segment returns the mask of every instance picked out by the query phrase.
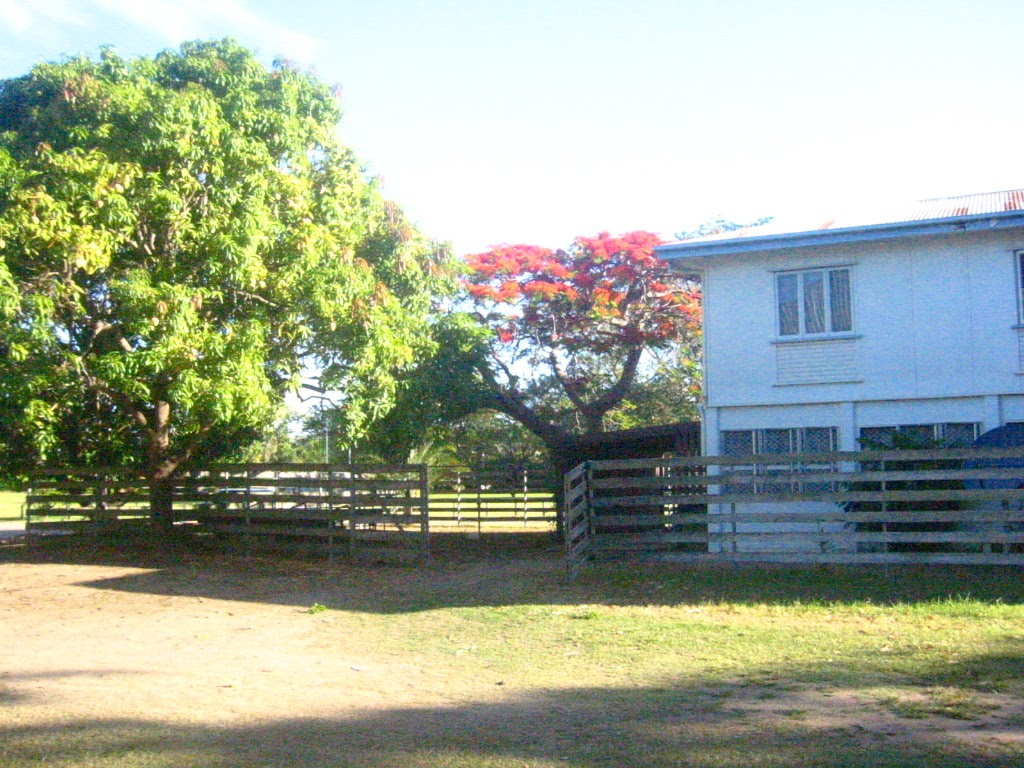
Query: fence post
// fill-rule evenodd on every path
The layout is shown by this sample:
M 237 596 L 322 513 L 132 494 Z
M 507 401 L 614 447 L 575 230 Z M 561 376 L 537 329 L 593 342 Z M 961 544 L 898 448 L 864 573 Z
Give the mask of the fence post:
M 356 471 L 354 466 L 350 466 L 350 479 L 349 518 L 349 534 L 348 538 L 349 552 L 350 557 L 354 557 L 356 546 L 355 540 L 356 534 L 356 520 L 357 516 L 356 505 L 356 496 L 357 488 Z
M 885 497 L 883 497 L 882 506 L 882 513 L 888 513 L 888 502 Z M 883 553 L 890 553 L 890 545 L 888 541 L 883 541 Z M 888 523 L 886 519 L 883 519 L 882 526 L 882 532 L 888 533 Z M 883 494 L 887 491 L 887 483 L 883 478 L 881 485 L 881 487 Z M 880 464 L 883 477 L 886 470 L 886 463 L 883 459 Z
M 93 498 L 92 529 L 94 533 L 99 533 L 105 521 L 104 520 L 103 510 L 104 506 L 102 496 L 105 476 L 101 474 L 94 475 Z
M 462 468 L 460 467 L 456 469 L 456 526 L 461 528 L 462 514 L 461 516 L 462 504 L 462 492 L 463 488 L 462 483 Z
M 423 555 L 426 561 L 430 561 L 429 520 L 429 480 L 428 469 L 425 464 L 419 464 L 421 526 L 424 550 Z
M 329 562 L 333 562 L 335 555 L 335 541 L 334 498 L 334 490 L 337 479 L 334 475 L 339 474 L 333 471 L 329 466 L 326 473 L 326 487 L 321 485 L 318 489 L 318 495 L 323 494 L 322 508 L 327 528 L 327 546 Z
M 591 511 L 592 477 L 589 461 L 565 474 L 563 478 L 563 488 L 562 509 L 557 512 L 562 517 L 566 552 L 566 565 L 570 577 L 575 576 L 586 559 L 593 546 L 594 534 Z
M 475 484 L 477 491 L 477 538 L 479 539 L 482 534 L 482 506 L 483 502 L 482 497 L 482 473 L 480 465 L 478 464 L 475 469 Z

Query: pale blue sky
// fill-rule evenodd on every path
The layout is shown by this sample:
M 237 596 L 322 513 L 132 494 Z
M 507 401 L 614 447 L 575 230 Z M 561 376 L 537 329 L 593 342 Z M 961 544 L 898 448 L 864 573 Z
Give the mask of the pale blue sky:
M 273 2 L 269 0 L 0 0 L 0 78 L 23 74 L 34 63 L 113 44 L 123 55 L 150 54 L 188 39 L 233 36 L 269 61 L 279 54 L 314 68 L 323 79 L 343 87 L 342 136 L 384 181 L 385 189 L 431 237 L 452 240 L 461 253 L 504 241 L 564 246 L 576 235 L 647 228 L 667 236 L 719 214 L 736 219 L 848 211 L 881 199 L 903 200 L 1024 187 L 1024 103 L 1019 50 L 1024 26 L 1024 3 L 1019 0 L 510 0 L 354 0 Z

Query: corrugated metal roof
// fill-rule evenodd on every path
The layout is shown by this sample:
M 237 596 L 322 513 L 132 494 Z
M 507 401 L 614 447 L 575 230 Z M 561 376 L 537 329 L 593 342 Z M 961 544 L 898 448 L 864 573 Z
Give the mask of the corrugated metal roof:
M 714 241 L 731 240 L 749 237 L 765 237 L 795 233 L 869 227 L 873 226 L 998 214 L 1024 210 L 1024 188 L 1002 191 L 929 199 L 901 205 L 889 205 L 868 209 L 838 217 L 799 222 L 792 219 L 775 219 L 763 225 L 682 241 L 687 244 Z
M 972 215 L 989 214 L 1007 211 L 1017 211 L 1024 210 L 1024 189 L 1012 190 L 925 200 L 918 203 L 919 209 L 910 220 L 925 220 Z

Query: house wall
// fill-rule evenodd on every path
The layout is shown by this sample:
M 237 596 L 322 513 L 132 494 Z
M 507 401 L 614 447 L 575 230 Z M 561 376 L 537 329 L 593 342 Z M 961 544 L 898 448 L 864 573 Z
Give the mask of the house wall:
M 721 430 L 833 426 L 839 429 L 839 448 L 856 450 L 860 427 L 926 423 L 977 422 L 986 430 L 1010 421 L 1024 421 L 1024 378 L 1015 251 L 1024 248 L 1024 230 L 1000 230 L 870 243 L 709 257 L 704 277 L 705 315 L 705 454 L 716 454 Z M 781 270 L 843 266 L 851 270 L 853 332 L 824 340 L 782 341 L 777 334 L 775 276 Z

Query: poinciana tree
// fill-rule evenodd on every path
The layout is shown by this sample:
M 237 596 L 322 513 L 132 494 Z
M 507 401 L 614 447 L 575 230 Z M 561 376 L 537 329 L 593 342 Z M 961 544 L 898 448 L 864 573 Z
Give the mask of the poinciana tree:
M 504 246 L 466 257 L 467 272 L 463 284 L 474 305 L 474 315 L 494 332 L 489 349 L 491 366 L 485 371 L 498 410 L 508 413 L 540 436 L 552 428 L 552 420 L 530 408 L 519 385 L 524 367 L 534 371 L 543 367 L 571 404 L 583 433 L 601 432 L 606 414 L 622 402 L 634 381 L 645 350 L 664 346 L 699 326 L 699 297 L 694 287 L 668 269 L 652 250 L 661 240 L 652 233 L 635 232 L 616 237 L 603 232 L 595 237 L 578 237 L 569 249 L 555 251 L 534 246 Z
M 660 238 L 648 232 L 634 232 L 619 236 L 578 237 L 567 250 L 553 250 L 530 245 L 502 246 L 465 258 L 463 308 L 434 329 L 440 335 L 438 355 L 423 363 L 408 384 L 397 411 L 383 423 L 389 436 L 378 430 L 377 437 L 395 441 L 400 434 L 421 434 L 433 425 L 449 423 L 479 409 L 491 409 L 509 415 L 545 442 L 556 464 L 571 455 L 578 435 L 603 431 L 610 413 L 624 404 L 644 370 L 645 353 L 663 350 L 700 333 L 700 297 L 697 285 L 674 272 L 653 253 Z

